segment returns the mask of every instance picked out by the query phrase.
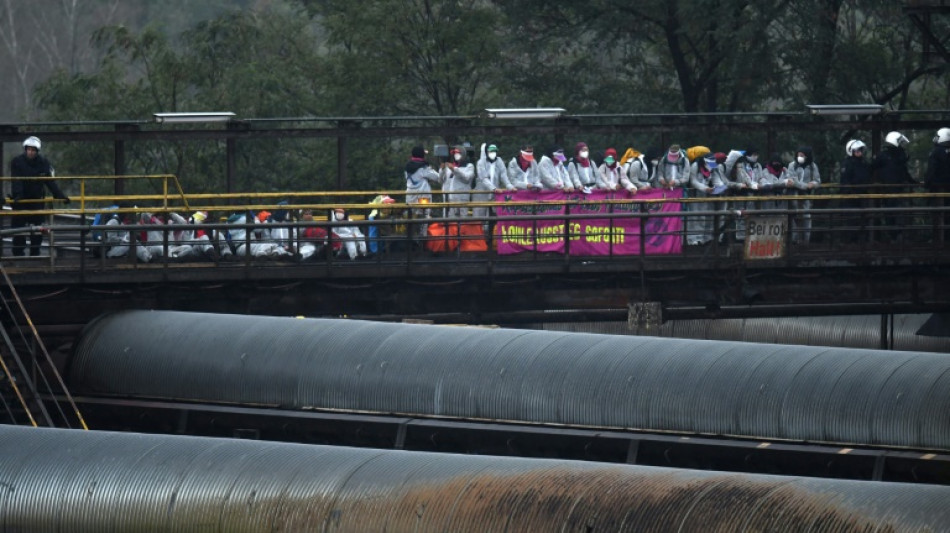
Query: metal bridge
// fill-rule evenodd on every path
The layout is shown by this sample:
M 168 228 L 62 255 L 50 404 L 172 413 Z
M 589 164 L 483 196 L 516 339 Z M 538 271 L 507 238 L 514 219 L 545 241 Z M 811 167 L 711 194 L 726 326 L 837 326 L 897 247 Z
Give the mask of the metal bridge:
M 104 311 L 135 308 L 283 315 L 371 317 L 378 319 L 423 319 L 443 323 L 503 324 L 579 320 L 627 320 L 642 327 L 678 319 L 943 312 L 950 310 L 950 289 L 946 280 L 950 257 L 944 238 L 946 211 L 943 195 L 917 193 L 842 195 L 830 188 L 810 197 L 811 209 L 802 208 L 796 197 L 763 197 L 708 199 L 704 211 L 696 211 L 697 199 L 672 199 L 683 211 L 669 213 L 648 209 L 649 201 L 610 200 L 596 218 L 613 229 L 624 228 L 619 237 L 607 239 L 603 254 L 548 253 L 530 239 L 518 254 L 499 251 L 505 237 L 497 232 L 500 224 L 513 223 L 529 228 L 555 220 L 567 244 L 590 235 L 575 234 L 586 200 L 562 200 L 563 214 L 532 214 L 539 203 L 509 203 L 522 208 L 517 215 L 496 214 L 485 220 L 440 217 L 444 203 L 430 204 L 431 219 L 414 219 L 406 204 L 387 205 L 390 217 L 365 218 L 380 205 L 364 203 L 378 192 L 235 195 L 187 195 L 177 192 L 147 197 L 81 197 L 78 206 L 34 211 L 51 216 L 50 225 L 27 229 L 48 234 L 41 257 L 12 257 L 4 249 L 3 264 L 35 323 L 42 327 L 80 326 Z M 199 209 L 212 213 L 207 222 L 187 227 L 211 232 L 238 229 L 287 228 L 291 248 L 298 229 L 317 226 L 332 235 L 326 249 L 332 250 L 335 223 L 319 216 L 338 206 L 346 206 L 356 219 L 345 224 L 361 227 L 377 251 L 371 257 L 353 262 L 331 251 L 303 261 L 291 255 L 278 259 L 213 255 L 198 259 L 174 259 L 169 252 L 182 225 L 124 225 L 121 229 L 133 236 L 148 230 L 164 232 L 156 258 L 147 264 L 136 260 L 134 252 L 118 258 L 107 257 L 101 227 L 92 225 L 95 213 L 186 215 Z M 741 232 L 765 216 L 788 229 L 772 241 L 780 253 L 758 258 Z M 280 200 L 290 199 L 293 210 L 312 208 L 317 216 L 310 222 L 291 217 L 277 224 L 226 224 L 228 214 L 289 210 Z M 712 221 L 716 236 L 706 245 L 687 246 L 685 226 L 700 216 Z M 416 234 L 420 223 L 446 228 L 491 225 L 495 232 L 445 237 Z M 651 254 L 642 247 L 651 236 L 680 242 L 674 252 Z M 679 230 L 652 229 L 651 219 L 681 219 Z M 640 240 L 641 250 L 621 249 L 617 242 L 625 237 Z M 120 199 L 128 206 L 152 201 L 153 207 L 101 208 Z M 841 208 L 845 197 L 868 207 Z M 900 207 L 875 207 L 885 197 Z M 800 220 L 809 215 L 812 229 L 803 229 Z M 771 200 L 780 200 L 778 207 L 762 208 Z M 156 177 L 174 184 L 173 176 Z M 248 230 L 246 244 L 256 242 Z
M 711 436 L 695 430 L 668 434 L 668 427 L 645 433 L 599 427 L 540 427 L 533 423 L 514 423 L 500 415 L 487 420 L 431 418 L 413 414 L 272 409 L 270 406 L 175 395 L 175 401 L 82 393 L 73 400 L 58 371 L 72 364 L 73 343 L 89 322 L 107 311 L 148 308 L 242 314 L 322 317 L 348 316 L 381 320 L 426 319 L 428 322 L 514 325 L 527 322 L 625 320 L 640 327 L 657 326 L 671 319 L 944 312 L 950 309 L 950 293 L 945 280 L 950 259 L 945 242 L 946 196 L 891 190 L 890 194 L 842 195 L 836 187 L 825 188 L 810 197 L 764 196 L 719 199 L 664 198 L 663 200 L 613 199 L 591 203 L 583 198 L 487 204 L 499 209 L 487 219 L 440 217 L 449 203 L 433 202 L 429 218 L 416 218 L 397 191 L 330 193 L 185 195 L 170 175 L 142 178 L 162 180 L 164 194 L 138 197 L 80 195 L 69 205 L 33 210 L 50 221 L 35 228 L 3 229 L 5 239 L 17 232 L 43 232 L 46 243 L 39 257 L 11 257 L 3 248 L 4 303 L 2 361 L 16 361 L 17 369 L 4 369 L 1 399 L 22 386 L 19 405 L 5 405 L 9 419 L 43 426 L 131 429 L 464 453 L 535 455 L 637 464 L 905 482 L 946 483 L 948 458 L 945 445 L 854 446 L 854 443 Z M 234 253 L 226 259 L 224 246 L 250 249 L 256 230 L 287 228 L 289 250 L 300 250 L 299 229 L 322 228 L 329 236 L 323 253 L 304 259 L 292 254 L 274 259 Z M 377 252 L 367 259 L 350 261 L 334 252 L 333 229 L 343 224 L 319 215 L 341 205 L 357 216 L 345 224 L 361 227 Z M 209 256 L 174 259 L 175 234 L 184 228 L 212 232 L 246 230 L 230 243 L 213 238 Z M 229 215 L 313 209 L 314 221 L 292 217 L 268 224 L 227 222 Z M 202 210 L 212 215 L 201 224 L 137 224 L 142 212 L 168 216 Z M 705 217 L 715 229 L 706 245 L 687 245 L 690 222 Z M 502 228 L 515 224 L 536 230 L 515 240 L 522 248 L 513 254 Z M 593 236 L 603 245 L 599 254 L 577 254 L 570 243 Z M 130 251 L 110 258 L 108 234 L 129 236 Z M 128 224 L 109 227 L 92 224 L 95 214 L 126 216 Z M 763 220 L 782 228 L 771 240 L 756 241 Z M 594 217 L 611 230 L 603 234 L 574 229 Z M 173 342 L 150 342 L 158 350 L 183 339 L 175 339 L 176 328 L 155 327 Z M 150 262 L 137 260 L 137 246 L 157 247 Z M 645 243 L 660 239 L 672 245 L 662 253 L 649 252 Z M 392 204 L 361 203 L 384 192 L 398 199 Z M 558 252 L 544 250 L 545 240 L 562 238 L 566 249 Z M 415 231 L 422 223 L 448 231 L 448 236 Z M 138 242 L 142 232 L 160 232 L 160 241 Z M 486 233 L 460 231 L 485 224 L 494 230 Z M 544 225 L 562 228 L 563 233 L 539 233 Z M 194 324 L 221 333 L 209 317 L 206 324 Z M 193 355 L 206 362 L 208 352 L 199 348 Z M 660 204 L 677 206 L 671 212 L 652 208 Z M 615 235 L 639 244 L 633 251 Z M 857 208 L 842 207 L 842 200 L 857 201 Z M 654 224 L 656 220 L 675 220 L 677 224 Z

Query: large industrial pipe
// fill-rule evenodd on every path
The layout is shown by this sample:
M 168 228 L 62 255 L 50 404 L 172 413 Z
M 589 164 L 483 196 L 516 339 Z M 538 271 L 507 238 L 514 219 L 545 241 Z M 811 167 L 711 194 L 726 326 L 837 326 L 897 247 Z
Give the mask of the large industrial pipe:
M 504 458 L 330 447 L 254 441 L 0 426 L 0 530 L 21 532 L 86 531 L 225 531 L 234 533 L 283 531 L 386 532 L 584 531 L 588 532 L 749 531 L 950 531 L 949 487 L 707 472 L 543 459 Z
M 699 434 L 935 450 L 950 450 L 950 357 L 937 354 L 516 330 L 503 330 L 331 320 L 128 310 L 95 320 L 80 334 L 68 373 L 68 385 L 75 394 L 167 399 L 281 407 L 288 409 L 316 409 L 624 429 L 639 429 Z
M 950 351 L 950 338 L 943 315 L 914 314 L 903 314 L 886 317 L 879 315 L 829 316 L 817 317 L 785 317 L 705 320 L 672 320 L 651 328 L 641 327 L 631 328 L 627 321 L 573 322 L 543 323 L 521 326 L 536 329 L 606 334 L 632 335 L 715 340 L 844 347 L 867 349 L 887 349 L 946 353 Z

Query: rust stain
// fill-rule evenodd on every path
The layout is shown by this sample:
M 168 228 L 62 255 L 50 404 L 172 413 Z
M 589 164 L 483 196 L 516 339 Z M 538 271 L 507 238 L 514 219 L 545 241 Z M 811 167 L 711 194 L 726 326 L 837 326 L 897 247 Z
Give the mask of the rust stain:
M 857 510 L 837 504 L 829 497 L 814 493 L 788 482 L 766 479 L 752 481 L 748 478 L 726 475 L 695 479 L 672 473 L 637 473 L 609 467 L 578 470 L 557 468 L 534 470 L 508 474 L 490 473 L 456 477 L 448 481 L 419 485 L 411 481 L 390 496 L 337 502 L 333 520 L 325 523 L 326 531 L 423 531 L 484 532 L 495 531 L 540 532 L 563 531 L 597 532 L 694 531 L 717 532 L 754 531 L 878 532 L 888 533 L 900 530 L 897 525 L 864 516 Z

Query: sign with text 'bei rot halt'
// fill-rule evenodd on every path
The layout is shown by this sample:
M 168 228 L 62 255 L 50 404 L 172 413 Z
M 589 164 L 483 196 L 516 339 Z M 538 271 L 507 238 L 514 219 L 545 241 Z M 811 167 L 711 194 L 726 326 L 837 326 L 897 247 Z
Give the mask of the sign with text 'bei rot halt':
M 748 260 L 776 259 L 785 257 L 785 248 L 787 228 L 787 219 L 783 217 L 751 217 L 747 219 L 744 257 Z
M 646 220 L 642 233 L 645 238 L 642 247 L 644 254 L 673 254 L 682 252 L 682 218 L 678 216 L 657 216 L 644 219 L 633 217 L 599 218 L 605 215 L 628 213 L 679 213 L 681 204 L 662 200 L 682 198 L 682 191 L 649 191 L 632 194 L 626 191 L 604 191 L 596 190 L 588 194 L 576 193 L 568 194 L 558 191 L 515 191 L 496 194 L 496 211 L 499 216 L 565 215 L 569 213 L 577 218 L 537 220 L 500 220 L 495 229 L 499 255 L 506 255 L 530 251 L 564 253 L 567 249 L 565 237 L 569 240 L 569 254 L 574 255 L 635 255 L 641 253 L 641 221 Z M 603 203 L 610 200 L 653 200 L 653 202 Z M 515 202 L 528 204 L 510 205 Z M 569 211 L 564 202 L 570 203 Z

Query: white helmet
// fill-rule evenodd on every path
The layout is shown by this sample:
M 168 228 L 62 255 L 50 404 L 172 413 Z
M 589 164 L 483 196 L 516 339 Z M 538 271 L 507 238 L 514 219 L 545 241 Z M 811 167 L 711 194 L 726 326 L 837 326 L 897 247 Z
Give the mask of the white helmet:
M 895 147 L 899 147 L 910 143 L 906 136 L 896 131 L 892 131 L 887 134 L 885 138 L 886 143 Z
M 39 138 L 35 136 L 31 136 L 22 142 L 24 149 L 27 147 L 32 147 L 39 151 L 41 147 L 41 142 Z
M 855 139 L 849 141 L 846 145 L 846 153 L 850 156 L 854 155 L 854 152 L 860 150 L 866 150 L 866 144 L 860 140 L 853 140 Z
M 946 146 L 950 145 L 950 128 L 944 127 L 937 130 L 937 134 L 933 140 L 934 144 L 938 144 L 942 146 Z

